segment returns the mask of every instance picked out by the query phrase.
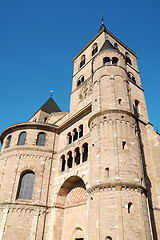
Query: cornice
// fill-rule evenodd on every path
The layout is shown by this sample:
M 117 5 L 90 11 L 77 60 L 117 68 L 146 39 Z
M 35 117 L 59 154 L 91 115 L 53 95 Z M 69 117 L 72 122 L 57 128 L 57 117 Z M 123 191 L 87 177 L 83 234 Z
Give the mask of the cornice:
M 111 189 L 115 188 L 116 190 L 129 189 L 127 188 L 134 190 L 136 189 L 141 191 L 145 193 L 147 193 L 147 189 L 141 185 L 139 184 L 134 183 L 120 182 L 113 182 L 111 183 L 101 183 L 94 185 L 91 187 L 87 189 L 87 193 L 90 194 L 94 192 L 96 190 L 104 189 L 108 188 L 106 189 Z
M 132 113 L 128 111 L 119 109 L 110 109 L 102 111 L 101 111 L 97 113 L 96 113 L 92 116 L 91 117 L 88 122 L 89 129 L 90 127 L 91 121 L 92 121 L 96 118 L 102 115 L 112 113 L 118 113 L 125 114 L 132 117 L 136 120 L 137 120 L 143 124 L 146 125 L 146 123 L 138 118 Z
M 32 122 L 22 123 L 16 124 L 9 127 L 2 132 L 0 139 L 2 144 L 3 144 L 3 139 L 4 141 L 5 136 L 17 130 L 34 129 L 48 131 L 59 134 L 61 132 L 70 126 L 75 122 L 82 118 L 86 115 L 90 113 L 92 108 L 92 104 L 90 103 L 87 105 L 82 109 L 70 117 L 63 123 L 59 126 L 53 124 L 45 123 Z

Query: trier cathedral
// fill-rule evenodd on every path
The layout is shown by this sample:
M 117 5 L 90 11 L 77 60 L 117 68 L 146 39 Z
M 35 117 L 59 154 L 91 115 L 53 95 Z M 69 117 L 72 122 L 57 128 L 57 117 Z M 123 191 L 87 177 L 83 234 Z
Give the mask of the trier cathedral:
M 149 121 L 144 95 L 137 64 L 137 57 L 135 53 L 110 32 L 106 28 L 102 22 L 99 32 L 74 58 L 73 82 L 70 103 L 70 111 L 62 112 L 51 96 L 44 104 L 27 122 L 13 125 L 4 130 L 1 135 L 2 149 L 0 155 L 0 240 L 160 240 L 160 135 L 153 130 L 153 126 Z

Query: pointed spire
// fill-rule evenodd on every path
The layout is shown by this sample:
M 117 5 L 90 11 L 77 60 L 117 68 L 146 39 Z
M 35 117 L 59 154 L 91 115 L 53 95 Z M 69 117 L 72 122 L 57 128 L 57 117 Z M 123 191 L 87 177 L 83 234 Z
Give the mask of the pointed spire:
M 100 32 L 104 30 L 106 30 L 106 28 L 104 24 L 104 15 L 102 15 L 101 19 L 102 23 L 99 31 Z

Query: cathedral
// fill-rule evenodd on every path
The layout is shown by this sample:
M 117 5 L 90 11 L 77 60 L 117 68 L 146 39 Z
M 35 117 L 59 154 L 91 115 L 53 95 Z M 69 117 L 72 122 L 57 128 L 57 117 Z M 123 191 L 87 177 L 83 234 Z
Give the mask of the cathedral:
M 62 112 L 51 96 L 37 112 L 26 122 L 13 125 L 4 130 L 1 135 L 2 148 L 0 155 L 0 240 L 160 240 L 160 134 L 155 132 L 152 125 L 149 121 L 144 95 L 139 73 L 136 54 L 108 30 L 102 21 L 100 29 L 96 35 L 74 58 L 73 78 L 70 102 L 70 111 Z

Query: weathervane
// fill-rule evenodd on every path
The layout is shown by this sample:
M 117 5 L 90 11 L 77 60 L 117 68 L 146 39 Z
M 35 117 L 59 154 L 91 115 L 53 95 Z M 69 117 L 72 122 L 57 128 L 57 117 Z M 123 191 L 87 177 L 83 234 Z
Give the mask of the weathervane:
M 54 91 L 50 90 L 50 95 L 52 98 L 52 94 L 53 92 Z
M 102 20 L 102 24 L 104 24 L 104 15 L 102 15 L 101 20 Z

